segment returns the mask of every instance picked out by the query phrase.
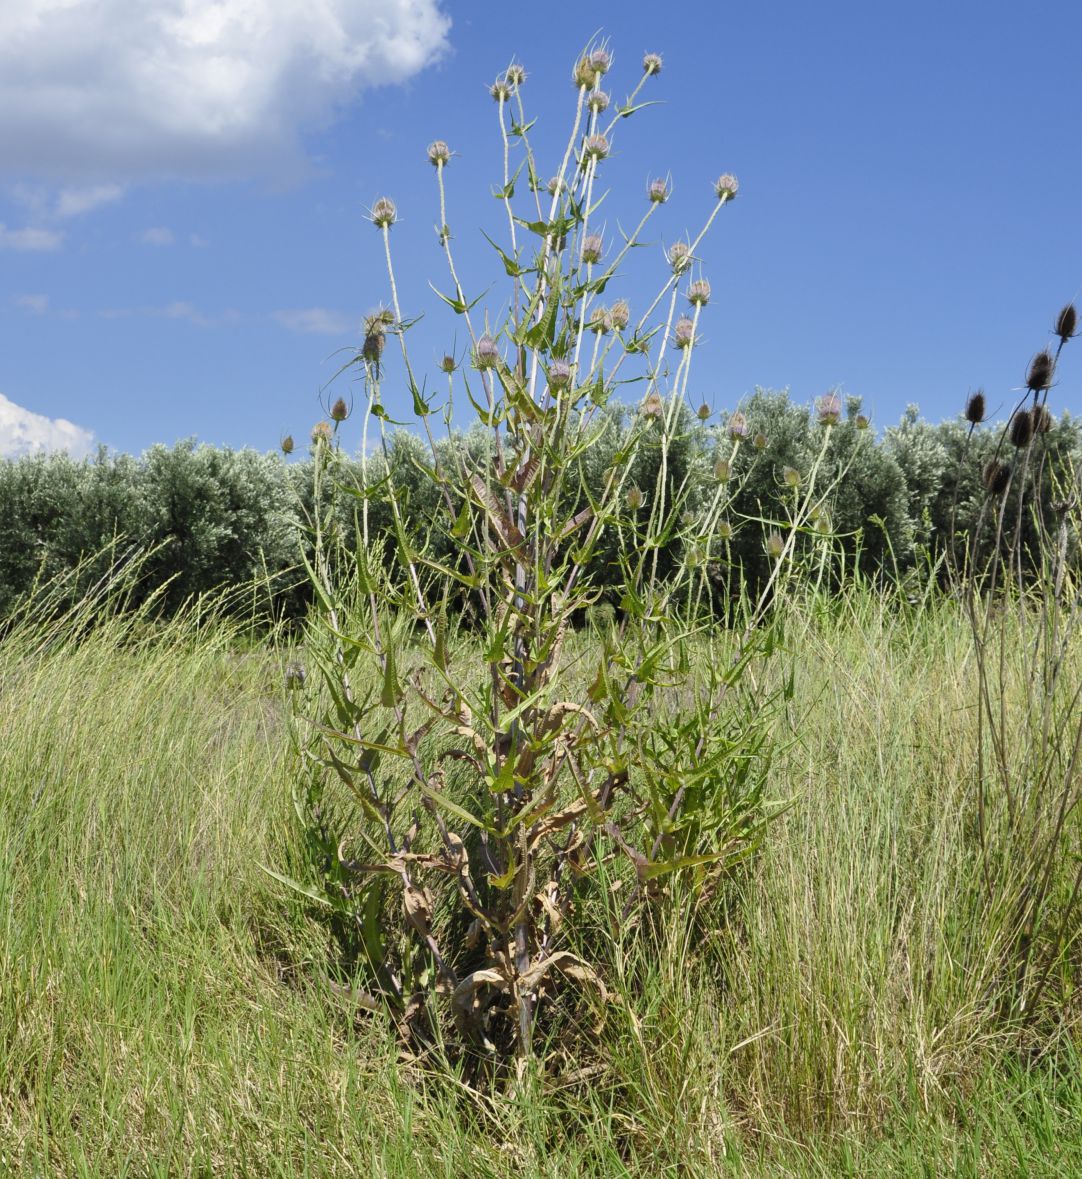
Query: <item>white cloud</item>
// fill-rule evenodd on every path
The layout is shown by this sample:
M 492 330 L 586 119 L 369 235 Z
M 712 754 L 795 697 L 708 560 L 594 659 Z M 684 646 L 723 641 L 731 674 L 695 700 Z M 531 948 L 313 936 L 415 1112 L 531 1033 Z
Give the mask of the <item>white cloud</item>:
M 80 182 L 100 192 L 132 178 L 238 176 L 261 170 L 282 175 L 300 163 L 299 134 L 307 127 L 324 124 L 366 87 L 405 80 L 435 60 L 446 48 L 450 20 L 440 11 L 440 0 L 2 0 L 0 7 L 0 171 L 10 177 Z
M 64 219 L 84 214 L 103 205 L 117 201 L 122 197 L 124 190 L 119 184 L 103 184 L 84 187 L 63 189 L 57 196 L 55 208 L 55 216 Z
M 16 305 L 25 309 L 36 315 L 44 315 L 48 309 L 49 303 L 49 296 L 42 294 L 26 294 L 17 297 L 15 301 Z
M 0 393 L 0 458 L 16 458 L 45 451 L 66 450 L 75 458 L 85 458 L 92 450 L 95 439 L 92 432 L 61 418 L 55 419 L 24 409 Z
M 273 318 L 283 326 L 293 331 L 315 334 L 338 335 L 346 335 L 355 327 L 356 319 L 325 308 L 315 308 L 279 310 L 273 313 Z
M 174 241 L 174 234 L 168 227 L 153 227 L 145 230 L 140 234 L 140 241 L 144 244 L 161 247 L 172 245 Z
M 52 230 L 33 227 L 18 229 L 9 229 L 0 221 L 0 249 L 10 249 L 20 251 L 50 251 L 58 249 L 62 243 L 63 235 Z

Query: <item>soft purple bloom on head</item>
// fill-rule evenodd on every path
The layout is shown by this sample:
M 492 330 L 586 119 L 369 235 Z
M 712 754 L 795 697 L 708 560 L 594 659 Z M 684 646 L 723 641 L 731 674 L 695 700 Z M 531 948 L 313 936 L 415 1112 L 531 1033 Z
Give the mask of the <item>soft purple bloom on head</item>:
M 829 426 L 837 424 L 840 420 L 842 411 L 842 405 L 840 397 L 834 393 L 830 393 L 817 398 L 815 406 L 817 417 L 820 424 Z
M 703 306 L 707 304 L 709 300 L 711 292 L 711 288 L 709 282 L 703 278 L 692 282 L 687 293 L 688 300 L 694 306 Z
M 551 362 L 548 372 L 549 386 L 558 390 L 566 388 L 570 384 L 571 374 L 571 367 L 568 362 L 562 359 L 556 359 Z
M 727 428 L 730 439 L 734 441 L 740 441 L 747 437 L 748 433 L 748 425 L 746 415 L 738 410 L 729 416 Z
M 608 156 L 609 152 L 609 144 L 605 135 L 601 134 L 595 134 L 587 137 L 584 143 L 584 151 L 586 155 L 598 159 L 602 159 Z
M 583 239 L 582 248 L 582 258 L 584 262 L 592 264 L 598 262 L 602 256 L 603 248 L 603 240 L 600 234 L 590 234 Z
M 656 53 L 646 53 L 643 59 L 643 70 L 648 75 L 655 75 L 661 72 L 662 66 L 662 56 Z
M 610 313 L 612 325 L 617 329 L 621 331 L 626 328 L 630 317 L 630 310 L 629 305 L 625 299 L 618 299 L 612 306 Z
M 609 105 L 610 101 L 609 95 L 603 91 L 597 90 L 590 94 L 588 101 L 588 106 L 590 110 L 600 114 L 605 111 Z
M 676 347 L 681 349 L 690 347 L 694 341 L 694 324 L 692 319 L 686 316 L 682 316 L 677 321 L 674 328 L 673 342 Z
M 451 153 L 447 143 L 441 140 L 433 141 L 428 147 L 427 152 L 428 159 L 435 167 L 447 163 L 451 157 Z
M 590 53 L 589 58 L 589 63 L 597 73 L 602 74 L 608 71 L 611 65 L 611 56 L 607 49 L 601 48 L 597 48 Z
M 668 199 L 670 194 L 668 182 L 662 178 L 652 180 L 648 186 L 648 196 L 650 201 L 654 203 L 663 203 Z
M 688 266 L 691 256 L 690 246 L 684 241 L 677 241 L 668 249 L 667 258 L 674 272 L 678 273 Z
M 734 199 L 739 189 L 739 184 L 736 177 L 731 174 L 724 174 L 715 181 L 714 188 L 716 194 L 719 200 Z
M 486 369 L 494 367 L 499 359 L 499 351 L 495 342 L 489 335 L 483 335 L 478 341 L 476 346 L 475 363 L 477 368 Z
M 394 202 L 385 197 L 381 197 L 373 206 L 371 212 L 371 221 L 379 228 L 386 228 L 393 224 L 397 217 L 397 211 Z

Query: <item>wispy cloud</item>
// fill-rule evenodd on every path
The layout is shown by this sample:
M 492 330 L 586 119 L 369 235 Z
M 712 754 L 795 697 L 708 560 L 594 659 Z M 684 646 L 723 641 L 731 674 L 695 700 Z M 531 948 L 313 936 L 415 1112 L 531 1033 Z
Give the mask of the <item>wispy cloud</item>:
M 78 188 L 66 188 L 60 191 L 55 200 L 55 214 L 58 218 L 65 219 L 82 215 L 102 206 L 119 200 L 124 195 L 124 189 L 118 184 L 104 184 Z
M 349 334 L 356 327 L 356 318 L 343 313 L 324 308 L 314 307 L 313 308 L 280 310 L 273 313 L 273 318 L 283 326 L 292 331 L 315 334 L 336 335 L 340 336 Z
M 19 229 L 8 229 L 4 223 L 0 222 L 0 249 L 30 252 L 37 251 L 53 251 L 59 249 L 63 240 L 63 235 L 55 231 L 34 227 L 26 227 Z
M 48 309 L 49 305 L 49 296 L 44 294 L 25 294 L 15 298 L 15 304 L 20 307 L 36 315 L 44 315 Z
M 15 458 L 47 451 L 66 450 L 75 458 L 86 457 L 92 450 L 95 439 L 93 432 L 62 418 L 52 418 L 24 409 L 0 393 L 0 457 Z
M 435 0 L 195 0 L 4 0 L 0 5 L 0 176 L 107 187 L 134 180 L 164 177 L 233 177 L 259 171 L 281 175 L 301 157 L 300 136 L 306 128 L 323 125 L 367 87 L 404 81 L 446 51 L 450 21 Z
M 207 314 L 188 301 L 178 300 L 165 305 L 122 308 L 104 308 L 97 311 L 98 318 L 109 320 L 116 320 L 140 317 L 163 319 L 187 322 L 200 327 L 210 327 L 223 324 L 231 324 L 239 321 L 244 317 L 234 309 L 228 309 L 216 315 Z
M 152 227 L 144 230 L 139 236 L 139 240 L 144 244 L 158 247 L 171 246 L 175 240 L 174 232 L 166 227 Z

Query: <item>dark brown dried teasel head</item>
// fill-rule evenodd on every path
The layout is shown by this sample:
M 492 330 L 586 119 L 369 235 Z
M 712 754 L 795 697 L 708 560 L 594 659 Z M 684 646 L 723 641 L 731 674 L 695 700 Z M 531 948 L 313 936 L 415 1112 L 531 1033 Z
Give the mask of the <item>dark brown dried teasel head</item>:
M 1077 313 L 1073 304 L 1067 304 L 1062 308 L 1057 317 L 1054 328 L 1054 334 L 1060 338 L 1061 342 L 1065 342 L 1076 334 L 1077 326 Z
M 965 409 L 965 420 L 974 425 L 982 423 L 985 419 L 985 413 L 986 405 L 983 390 L 978 390 L 968 398 Z
M 985 465 L 983 473 L 983 484 L 989 493 L 996 496 L 1001 495 L 1005 492 L 1009 483 L 1012 469 L 1005 463 L 992 459 Z
M 1047 433 L 1051 430 L 1053 423 L 1053 417 L 1050 411 L 1042 403 L 1033 407 L 1030 411 L 1033 427 L 1034 434 L 1043 434 Z
M 1026 381 L 1027 388 L 1035 392 L 1048 388 L 1051 383 L 1054 361 L 1053 356 L 1045 349 L 1036 355 L 1031 362 Z
M 1009 437 L 1012 444 L 1018 448 L 1025 448 L 1032 439 L 1034 422 L 1029 410 L 1020 410 L 1014 414 L 1011 420 L 1009 430 Z

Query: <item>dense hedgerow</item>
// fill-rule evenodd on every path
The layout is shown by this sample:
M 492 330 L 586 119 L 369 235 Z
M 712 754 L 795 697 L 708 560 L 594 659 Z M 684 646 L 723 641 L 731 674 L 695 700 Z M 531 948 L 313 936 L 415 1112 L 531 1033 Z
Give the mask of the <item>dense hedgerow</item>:
M 0 617 L 38 582 L 69 570 L 93 554 L 83 577 L 99 576 L 130 546 L 159 549 L 146 567 L 144 594 L 168 581 L 162 604 L 171 611 L 189 597 L 267 577 L 278 616 L 300 618 L 308 606 L 308 592 L 297 572 L 312 507 L 311 459 L 185 443 L 153 447 L 140 457 L 104 452 L 78 462 L 61 453 L 0 461 Z M 843 465 L 852 456 L 831 506 L 832 525 L 844 550 L 866 576 L 891 579 L 940 554 L 951 529 L 952 509 L 960 533 L 977 527 L 984 497 L 980 474 L 997 446 L 997 430 L 985 425 L 972 433 L 963 417 L 937 424 L 921 419 L 915 406 L 850 457 L 849 450 L 858 433 L 859 404 L 850 399 L 833 458 Z M 784 492 L 783 470 L 807 471 L 814 445 L 809 409 L 782 392 L 758 390 L 739 405 L 747 421 L 750 446 L 743 448 L 738 461 L 753 467 L 735 495 L 729 559 L 754 585 L 767 568 L 758 529 L 740 526 L 743 518 L 773 515 Z M 668 456 L 669 481 L 674 488 L 689 476 L 696 502 L 709 498 L 715 481 L 715 450 L 727 436 L 728 415 L 717 424 L 699 423 L 687 409 Z M 409 527 L 426 534 L 439 492 L 424 472 L 425 446 L 418 436 L 401 430 L 392 440 L 390 455 Z M 1045 438 L 1049 458 L 1041 471 L 1048 503 L 1056 474 L 1082 462 L 1082 432 L 1078 420 L 1064 414 Z M 634 419 L 629 408 L 613 402 L 604 410 L 605 435 L 583 463 L 582 480 L 596 487 Z M 448 464 L 455 450 L 478 454 L 488 443 L 482 431 L 457 433 L 437 443 Z M 656 482 L 660 448 L 645 446 L 637 453 L 631 482 L 646 488 Z M 373 505 L 370 524 L 377 535 L 391 530 L 387 506 Z M 719 598 L 732 580 L 727 569 L 713 571 Z M 616 559 L 612 547 L 603 545 L 595 559 L 601 566 Z M 454 556 L 437 536 L 430 537 L 440 557 Z M 342 503 L 343 526 L 352 525 L 352 504 Z M 983 542 L 990 545 L 993 521 L 983 520 Z M 368 468 L 369 479 L 382 477 L 381 459 Z

